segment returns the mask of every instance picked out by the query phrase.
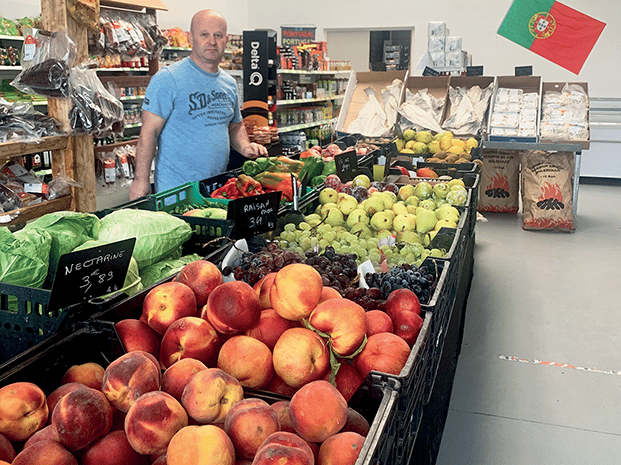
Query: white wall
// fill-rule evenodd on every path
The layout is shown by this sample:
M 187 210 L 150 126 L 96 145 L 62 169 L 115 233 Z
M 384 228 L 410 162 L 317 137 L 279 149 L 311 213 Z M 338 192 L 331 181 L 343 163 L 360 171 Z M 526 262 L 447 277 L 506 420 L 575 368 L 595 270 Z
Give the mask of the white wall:
M 533 65 L 534 74 L 542 76 L 547 81 L 588 81 L 591 97 L 621 97 L 621 1 L 564 0 L 565 4 L 607 23 L 606 28 L 578 76 L 497 35 L 496 31 L 510 5 L 512 0 L 436 0 L 432 2 L 420 0 L 394 0 L 383 2 L 368 0 L 315 0 L 311 2 L 284 0 L 214 0 L 207 3 L 194 0 L 163 0 L 170 11 L 157 13 L 160 23 L 164 28 L 176 26 L 188 29 L 191 16 L 197 11 L 206 7 L 218 10 L 227 18 L 230 33 L 240 34 L 244 29 L 269 28 L 279 31 L 281 25 L 302 24 L 314 24 L 317 28 L 317 40 L 325 40 L 324 29 L 352 28 L 387 29 L 398 27 L 415 27 L 411 60 L 415 65 L 426 49 L 427 21 L 446 21 L 452 35 L 463 36 L 463 48 L 473 55 L 473 65 L 484 65 L 486 75 L 513 75 L 515 65 Z M 2 0 L 0 14 L 12 19 L 28 15 L 40 14 L 40 0 Z M 368 44 L 352 44 L 352 51 L 368 48 Z

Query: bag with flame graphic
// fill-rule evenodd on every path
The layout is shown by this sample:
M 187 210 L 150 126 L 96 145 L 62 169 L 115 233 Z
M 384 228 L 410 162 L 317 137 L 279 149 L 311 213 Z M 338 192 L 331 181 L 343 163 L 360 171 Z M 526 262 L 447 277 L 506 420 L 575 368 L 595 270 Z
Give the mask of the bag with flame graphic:
M 482 155 L 483 166 L 482 164 L 478 211 L 484 212 L 511 213 L 516 214 L 519 208 L 519 163 L 520 161 L 519 152 L 512 150 L 483 150 Z
M 529 151 L 524 153 L 522 161 L 522 191 L 523 213 L 523 229 L 534 230 L 556 230 L 569 232 L 574 229 L 573 196 L 574 154 L 569 152 L 555 152 Z

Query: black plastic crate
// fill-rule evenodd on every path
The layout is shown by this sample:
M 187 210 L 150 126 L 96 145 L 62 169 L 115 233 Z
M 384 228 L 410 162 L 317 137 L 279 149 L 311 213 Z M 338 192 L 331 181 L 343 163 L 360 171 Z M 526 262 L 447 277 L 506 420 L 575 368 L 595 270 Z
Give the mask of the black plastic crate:
M 50 290 L 21 286 L 0 282 L 0 337 L 2 341 L 0 348 L 0 363 L 3 363 L 57 334 L 68 331 L 72 323 L 85 318 L 83 304 L 76 304 L 60 309 L 50 309 L 49 305 L 51 294 Z
M 106 367 L 110 362 L 125 353 L 124 349 L 113 324 L 106 322 L 90 322 L 79 326 L 70 334 L 57 334 L 0 366 L 0 386 L 20 381 L 32 382 L 37 385 L 48 395 L 61 385 L 61 380 L 67 369 L 73 365 L 94 362 Z

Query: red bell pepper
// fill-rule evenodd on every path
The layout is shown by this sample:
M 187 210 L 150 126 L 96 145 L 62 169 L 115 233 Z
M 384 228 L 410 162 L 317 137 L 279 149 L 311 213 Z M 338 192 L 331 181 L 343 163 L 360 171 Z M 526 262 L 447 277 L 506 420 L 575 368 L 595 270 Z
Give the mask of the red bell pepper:
M 226 199 L 235 199 L 240 198 L 241 194 L 236 185 L 237 178 L 231 178 L 221 187 L 217 189 L 211 194 L 211 198 Z
M 239 191 L 243 197 L 247 197 L 264 193 L 264 192 L 260 183 L 251 177 L 244 174 L 240 174 L 236 182 L 236 186 Z

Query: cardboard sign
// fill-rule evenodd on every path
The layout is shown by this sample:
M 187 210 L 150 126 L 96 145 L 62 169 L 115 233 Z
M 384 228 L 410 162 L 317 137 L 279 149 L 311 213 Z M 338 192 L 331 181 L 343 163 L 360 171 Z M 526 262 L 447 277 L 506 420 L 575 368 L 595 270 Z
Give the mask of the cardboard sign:
M 234 231 L 236 239 L 248 238 L 274 230 L 277 225 L 277 221 L 279 205 L 282 191 L 277 191 L 233 200 L 229 203 L 228 214 L 228 219 L 234 220 Z
M 515 69 L 515 76 L 529 76 L 533 75 L 533 68 L 532 64 L 527 66 L 516 66 Z
M 358 170 L 357 155 L 354 150 L 349 150 L 335 156 L 335 161 L 336 173 L 339 177 L 343 183 L 347 182 L 351 180 L 358 174 Z
M 439 76 L 440 74 L 439 72 L 433 69 L 426 66 L 423 71 L 422 75 L 425 76 Z
M 466 67 L 466 76 L 483 76 L 483 67 L 482 65 L 480 66 L 470 66 Z
M 61 256 L 51 291 L 49 309 L 54 310 L 59 309 L 122 289 L 136 240 L 136 238 L 131 238 L 124 240 L 66 254 Z

